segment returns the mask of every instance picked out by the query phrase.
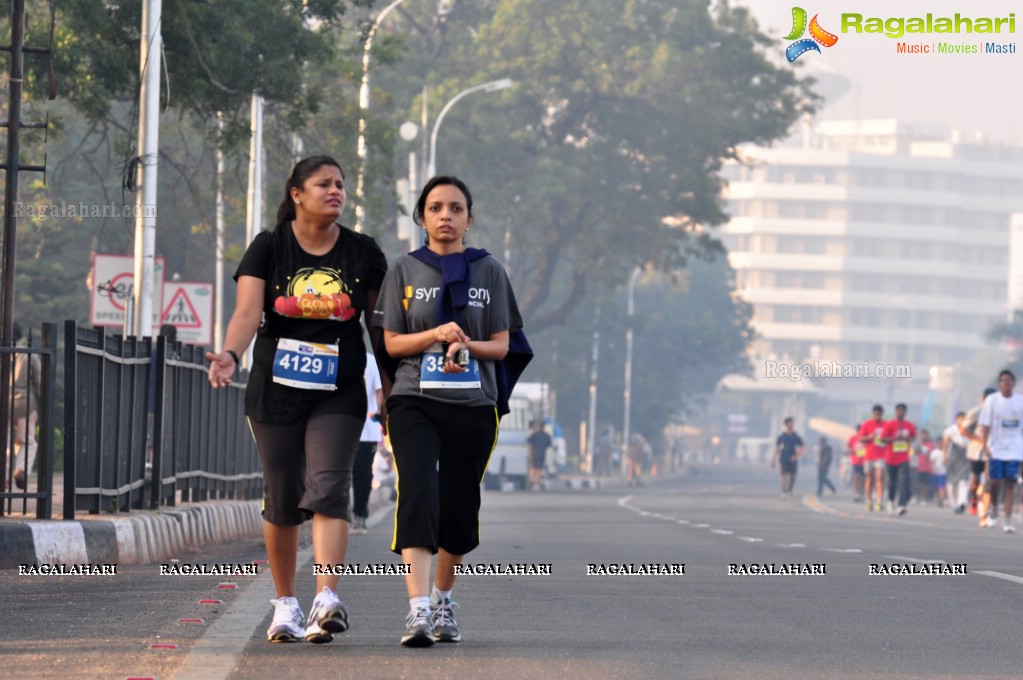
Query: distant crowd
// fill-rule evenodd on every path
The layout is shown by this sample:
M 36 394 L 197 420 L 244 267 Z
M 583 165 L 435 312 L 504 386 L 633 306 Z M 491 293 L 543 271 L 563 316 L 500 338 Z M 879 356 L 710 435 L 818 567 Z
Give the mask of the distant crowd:
M 1007 533 L 1014 533 L 1013 512 L 1018 500 L 1023 452 L 1023 396 L 1015 393 L 1016 378 L 1010 370 L 1003 370 L 998 377 L 997 388 L 986 388 L 974 408 L 956 413 L 955 419 L 936 438 L 907 419 L 907 406 L 896 404 L 894 418 L 885 420 L 883 405 L 874 405 L 871 417 L 862 423 L 846 442 L 848 459 L 838 462 L 843 469 L 847 460 L 856 502 L 863 503 L 866 512 L 885 512 L 899 516 L 906 515 L 910 503 L 935 503 L 940 507 L 951 507 L 956 514 L 970 513 L 977 516 L 980 527 L 1001 529 Z M 780 468 L 782 499 L 790 498 L 797 471 L 797 462 L 805 454 L 805 444 L 794 428 L 794 419 L 786 418 L 784 432 L 777 437 L 772 465 Z M 817 445 L 818 496 L 827 488 L 837 491 L 828 477 L 835 453 L 825 437 Z

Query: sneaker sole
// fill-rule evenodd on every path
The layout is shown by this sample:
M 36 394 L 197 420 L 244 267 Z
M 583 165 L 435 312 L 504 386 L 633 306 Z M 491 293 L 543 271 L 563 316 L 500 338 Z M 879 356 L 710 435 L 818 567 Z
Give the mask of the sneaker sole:
M 316 622 L 321 629 L 329 633 L 343 633 L 349 628 L 348 617 L 344 610 L 335 612 L 328 616 L 321 619 Z
M 323 644 L 332 642 L 333 638 L 332 634 L 325 632 L 318 634 L 311 634 L 305 638 L 307 642 L 314 644 Z
M 401 639 L 401 645 L 406 647 L 419 648 L 432 646 L 435 641 L 428 633 L 419 633 L 411 636 L 406 636 Z
M 434 635 L 433 640 L 438 643 L 457 643 L 461 641 L 461 637 L 459 633 L 455 635 Z
M 268 641 L 272 643 L 294 643 L 302 639 L 290 633 L 282 632 L 268 635 Z

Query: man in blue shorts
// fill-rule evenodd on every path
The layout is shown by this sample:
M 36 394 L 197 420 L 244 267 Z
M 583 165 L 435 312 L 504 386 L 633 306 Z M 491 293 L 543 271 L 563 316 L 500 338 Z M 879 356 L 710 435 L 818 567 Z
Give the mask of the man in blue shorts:
M 794 420 L 791 416 L 784 419 L 785 430 L 777 439 L 775 452 L 772 461 L 772 467 L 780 462 L 782 500 L 788 499 L 791 495 L 797 473 L 798 461 L 804 451 L 804 443 L 800 436 L 794 432 Z
M 1023 460 L 1023 396 L 1014 393 L 1015 377 L 1011 371 L 1003 370 L 998 377 L 998 392 L 986 398 L 978 421 L 984 446 L 983 453 L 988 459 L 988 482 L 993 512 L 997 516 L 998 499 L 1004 487 L 1004 518 L 999 518 L 997 522 L 1007 534 L 1015 532 L 1015 528 L 1010 522 L 1012 513 L 1016 482 Z

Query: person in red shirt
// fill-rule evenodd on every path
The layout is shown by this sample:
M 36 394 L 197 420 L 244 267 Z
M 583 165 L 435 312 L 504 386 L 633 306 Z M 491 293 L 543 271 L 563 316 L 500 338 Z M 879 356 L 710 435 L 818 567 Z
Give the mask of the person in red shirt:
M 895 406 L 895 419 L 889 421 L 883 426 L 882 439 L 887 447 L 885 458 L 888 471 L 888 502 L 889 512 L 895 512 L 896 489 L 898 491 L 898 515 L 906 514 L 910 493 L 909 460 L 912 443 L 916 436 L 916 429 L 913 423 L 905 419 L 907 407 L 901 403 Z
M 864 459 L 866 451 L 866 446 L 861 440 L 858 432 L 849 437 L 847 444 L 853 476 L 853 485 L 855 497 L 853 502 L 858 503 L 863 502 L 864 498 Z
M 875 405 L 872 409 L 872 418 L 865 421 L 859 428 L 859 434 L 860 442 L 866 447 L 863 460 L 864 482 L 867 511 L 880 511 L 882 507 L 883 483 L 885 467 L 884 454 L 885 448 L 882 435 L 884 425 L 883 416 L 883 406 Z

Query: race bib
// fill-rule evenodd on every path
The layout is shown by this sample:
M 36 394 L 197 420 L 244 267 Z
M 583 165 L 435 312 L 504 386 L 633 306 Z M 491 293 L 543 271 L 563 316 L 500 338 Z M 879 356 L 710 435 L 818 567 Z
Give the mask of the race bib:
M 452 389 L 481 388 L 479 363 L 476 358 L 470 356 L 468 368 L 460 373 L 445 373 L 443 369 L 446 358 L 443 352 L 424 352 L 421 362 L 420 384 L 423 389 Z
M 339 349 L 337 344 L 330 345 L 305 342 L 284 338 L 280 338 L 273 364 L 273 382 L 301 389 L 324 390 L 335 391 L 339 361 Z
M 896 441 L 892 443 L 892 451 L 898 453 L 905 452 L 909 450 L 909 443 L 905 441 Z
M 1002 429 L 1015 429 L 1020 427 L 1020 420 L 1017 418 L 1008 418 L 1002 420 Z
M 854 453 L 855 457 L 860 458 L 864 458 L 865 456 L 866 450 L 864 446 L 859 446 L 854 449 Z

